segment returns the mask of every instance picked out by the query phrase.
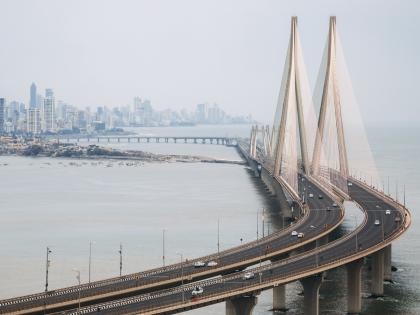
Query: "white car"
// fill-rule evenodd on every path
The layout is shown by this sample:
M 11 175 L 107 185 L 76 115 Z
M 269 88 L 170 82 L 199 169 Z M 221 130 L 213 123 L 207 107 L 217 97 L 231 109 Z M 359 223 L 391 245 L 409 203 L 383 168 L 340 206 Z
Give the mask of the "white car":
M 391 210 L 386 210 L 385 214 L 388 215 L 392 214 L 391 213 Z
M 309 198 L 313 198 L 314 196 L 311 192 L 309 195 Z
M 337 203 L 333 203 L 332 206 L 336 208 L 337 206 L 338 208 L 338 204 Z
M 191 293 L 193 297 L 198 296 L 204 293 L 202 292 L 204 291 L 202 287 L 198 286 L 191 292 Z
M 377 218 L 374 222 L 375 225 L 380 225 L 380 222 Z
M 291 236 L 297 236 L 298 234 L 298 232 L 296 231 L 292 231 Z
M 219 264 L 215 261 L 209 261 L 208 263 L 207 261 L 207 266 L 210 267 L 214 267 L 218 265 Z
M 303 238 L 304 237 L 304 233 L 303 232 L 299 232 L 301 233 L 298 233 L 297 237 L 299 238 Z
M 253 272 L 248 272 L 244 274 L 243 279 L 245 280 L 249 280 L 254 278 L 255 276 Z
M 203 267 L 207 265 L 202 261 L 197 261 L 195 262 L 194 263 L 194 267 L 198 268 L 199 267 Z
M 348 182 L 348 186 L 352 186 L 353 184 L 350 182 Z

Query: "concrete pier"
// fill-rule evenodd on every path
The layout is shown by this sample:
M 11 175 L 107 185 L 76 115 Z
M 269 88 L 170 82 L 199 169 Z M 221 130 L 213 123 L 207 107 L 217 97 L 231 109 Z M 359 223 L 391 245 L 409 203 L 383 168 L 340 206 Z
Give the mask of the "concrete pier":
M 384 280 L 387 281 L 392 281 L 392 244 L 389 244 L 388 246 L 383 249 L 384 253 Z
M 226 315 L 251 315 L 254 308 L 257 303 L 257 299 L 258 300 L 256 296 L 241 296 L 243 297 L 238 297 L 227 300 L 226 301 Z
M 285 311 L 287 310 L 286 305 L 286 285 L 278 285 L 273 288 L 273 311 Z
M 372 296 L 377 297 L 383 296 L 384 292 L 384 287 L 383 283 L 384 279 L 384 250 L 382 249 L 372 255 L 372 273 L 371 290 Z
M 361 311 L 361 304 L 362 298 L 361 291 L 362 287 L 361 283 L 361 273 L 364 261 L 363 257 L 346 265 L 347 271 L 347 288 L 348 286 L 347 295 L 347 309 L 349 314 L 359 314 Z
M 319 290 L 322 283 L 323 278 L 322 273 L 315 275 L 300 280 L 303 286 L 304 292 L 304 315 L 319 315 Z

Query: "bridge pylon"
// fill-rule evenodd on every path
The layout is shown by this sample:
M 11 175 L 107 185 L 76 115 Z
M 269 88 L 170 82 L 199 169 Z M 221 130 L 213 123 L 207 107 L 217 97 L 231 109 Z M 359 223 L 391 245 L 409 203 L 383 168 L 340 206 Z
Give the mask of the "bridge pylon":
M 336 26 L 336 17 L 332 16 L 330 19 L 328 40 L 326 49 L 327 49 L 325 56 L 326 58 L 324 77 L 323 87 L 318 124 L 318 129 L 316 135 L 313 157 L 312 168 L 313 175 L 317 176 L 320 174 L 321 168 L 320 164 L 321 158 L 322 143 L 324 142 L 326 129 L 326 122 L 329 110 L 332 112 L 335 119 L 336 139 L 338 147 L 338 151 L 339 171 L 342 177 L 348 178 L 348 161 L 345 140 L 341 109 L 340 90 L 338 85 L 336 47 L 337 43 Z
M 291 31 L 286 59 L 280 91 L 277 104 L 275 117 L 272 130 L 271 141 L 271 155 L 273 162 L 273 172 L 275 176 L 279 175 L 297 194 L 298 190 L 298 177 L 299 167 L 305 173 L 309 173 L 310 163 L 307 143 L 306 130 L 306 118 L 311 111 L 312 105 L 310 90 L 306 76 L 306 72 L 297 28 L 297 17 L 292 17 L 291 24 Z

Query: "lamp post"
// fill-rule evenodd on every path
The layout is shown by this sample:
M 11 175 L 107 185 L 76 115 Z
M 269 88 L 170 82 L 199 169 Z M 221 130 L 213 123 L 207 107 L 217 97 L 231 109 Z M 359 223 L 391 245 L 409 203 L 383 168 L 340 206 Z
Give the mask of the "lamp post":
M 48 246 L 46 249 L 46 275 L 45 288 L 45 292 L 49 291 L 48 290 L 48 281 L 49 269 L 51 261 L 49 259 L 49 254 L 53 253 L 52 252 Z
M 179 254 L 181 261 L 181 277 L 182 293 L 182 303 L 186 302 L 185 301 L 185 291 L 183 287 L 184 283 L 184 265 L 183 254 L 181 253 L 177 253 L 178 256 Z
M 162 234 L 162 259 L 163 267 L 165 267 L 165 229 L 163 229 Z
M 78 291 L 78 314 L 80 314 L 81 302 L 81 285 L 80 287 L 81 283 L 80 272 L 79 270 L 74 268 L 73 271 L 76 272 L 76 278 L 78 281 L 78 286 L 79 284 Z
M 88 281 L 90 284 L 91 280 L 91 273 L 92 257 L 92 245 L 96 243 L 91 241 L 89 243 L 89 260 L 88 277 Z
M 265 210 L 263 207 L 262 212 L 262 235 L 264 239 L 265 236 Z
M 256 224 L 256 229 L 257 241 L 259 238 L 259 211 L 257 211 Z
M 120 257 L 119 272 L 120 278 L 122 275 L 122 266 L 123 262 L 122 261 L 122 256 L 123 250 L 122 243 L 120 243 L 120 247 L 118 252 Z
M 358 233 L 355 234 L 356 246 L 356 253 L 358 250 Z M 351 215 L 354 217 L 355 221 L 355 229 L 357 229 L 358 224 L 357 220 L 357 216 L 355 215 Z
M 217 248 L 218 256 L 219 258 L 220 248 L 220 221 L 218 217 L 217 224 Z

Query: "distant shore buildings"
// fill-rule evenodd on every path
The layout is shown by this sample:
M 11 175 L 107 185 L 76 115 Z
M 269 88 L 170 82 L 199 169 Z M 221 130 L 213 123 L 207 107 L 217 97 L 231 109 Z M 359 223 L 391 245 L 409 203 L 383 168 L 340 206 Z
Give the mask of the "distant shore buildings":
M 12 134 L 16 133 L 36 135 L 41 134 L 70 133 L 95 133 L 116 128 L 133 126 L 146 127 L 171 126 L 188 126 L 198 124 L 240 124 L 253 123 L 252 115 L 244 116 L 230 116 L 216 104 L 210 105 L 206 103 L 198 104 L 195 111 L 188 111 L 184 109 L 180 111 L 174 111 L 170 109 L 162 110 L 154 110 L 150 100 L 134 97 L 132 105 L 127 105 L 110 108 L 105 106 L 99 106 L 94 110 L 89 107 L 81 109 L 60 100 L 56 101 L 53 89 L 47 88 L 44 95 L 38 94 L 36 84 L 32 83 L 30 87 L 28 105 L 15 101 L 6 102 L 6 98 L 0 98 L 0 133 Z

